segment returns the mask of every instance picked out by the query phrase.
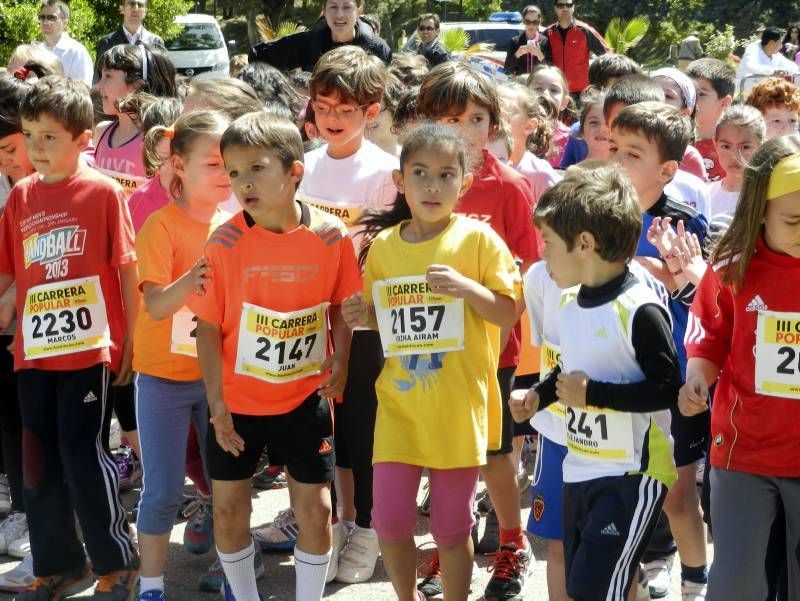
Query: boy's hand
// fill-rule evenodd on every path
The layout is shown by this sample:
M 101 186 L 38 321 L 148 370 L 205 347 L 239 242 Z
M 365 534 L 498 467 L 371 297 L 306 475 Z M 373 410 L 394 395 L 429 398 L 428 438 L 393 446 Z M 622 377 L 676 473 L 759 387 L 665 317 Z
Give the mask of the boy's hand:
M 223 401 L 209 402 L 210 418 L 210 422 L 214 428 L 214 431 L 217 442 L 224 451 L 238 457 L 245 447 L 243 440 L 234 429 L 231 413 Z
M 367 325 L 369 321 L 369 308 L 361 292 L 358 292 L 343 301 L 341 305 L 341 314 L 348 326 L 352 329 L 358 327 L 362 327 Z
M 576 371 L 568 374 L 560 373 L 557 378 L 556 389 L 558 400 L 564 404 L 572 407 L 581 408 L 586 408 L 586 397 L 589 378 L 586 373 L 580 371 Z
M 682 415 L 689 417 L 700 414 L 708 410 L 708 386 L 705 380 L 702 376 L 695 376 L 689 378 L 685 384 L 680 388 L 678 398 L 678 406 Z
M 117 376 L 111 385 L 119 387 L 128 385 L 132 380 L 133 375 L 132 366 L 132 338 L 128 335 L 126 335 L 124 340 L 121 363 Z
M 673 252 L 675 242 L 678 236 L 670 226 L 672 219 L 669 217 L 655 217 L 652 222 L 647 231 L 647 240 L 657 248 L 662 257 L 666 257 Z
M 342 394 L 346 384 L 348 368 L 347 362 L 341 359 L 338 353 L 334 353 L 326 358 L 323 362 L 320 368 L 320 372 L 323 373 L 330 369 L 331 371 L 327 378 L 318 386 L 318 392 L 321 397 L 330 399 L 334 399 Z
M 523 423 L 532 417 L 538 411 L 539 399 L 538 393 L 532 388 L 528 390 L 522 389 L 517 389 L 512 391 L 508 402 L 512 417 L 516 423 Z
M 438 294 L 444 294 L 458 298 L 463 298 L 472 290 L 475 283 L 474 281 L 462 275 L 457 271 L 451 267 L 446 265 L 431 265 L 428 269 L 426 275 L 426 280 L 432 291 Z
M 211 282 L 210 271 L 210 266 L 207 257 L 201 257 L 195 264 L 190 271 L 190 278 L 192 282 L 192 288 L 197 295 L 201 296 L 205 294 L 205 287 Z

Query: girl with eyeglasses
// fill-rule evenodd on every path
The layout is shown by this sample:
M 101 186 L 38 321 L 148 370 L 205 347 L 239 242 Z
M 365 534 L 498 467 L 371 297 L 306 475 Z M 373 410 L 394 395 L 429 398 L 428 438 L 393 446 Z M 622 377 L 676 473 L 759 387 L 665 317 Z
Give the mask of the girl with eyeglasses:
M 534 5 L 528 5 L 522 10 L 524 30 L 518 37 L 512 40 L 506 56 L 504 71 L 510 77 L 529 73 L 538 65 L 544 61 L 544 55 L 540 47 L 541 36 L 540 29 L 543 18 L 541 9 Z

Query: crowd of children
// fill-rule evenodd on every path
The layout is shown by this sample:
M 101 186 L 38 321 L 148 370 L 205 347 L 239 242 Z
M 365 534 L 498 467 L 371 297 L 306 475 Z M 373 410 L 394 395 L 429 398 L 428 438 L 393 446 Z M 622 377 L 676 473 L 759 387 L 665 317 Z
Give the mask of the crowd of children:
M 368 582 L 380 555 L 399 600 L 469 597 L 475 551 L 494 555 L 485 600 L 524 599 L 535 562 L 528 534 L 547 540 L 547 595 L 554 601 L 666 598 L 677 550 L 683 601 L 800 600 L 800 304 L 792 282 L 800 277 L 800 89 L 781 78 L 767 78 L 734 105 L 735 73 L 721 61 L 708 58 L 646 74 L 629 58 L 609 53 L 594 60 L 578 107 L 560 70 L 544 63 L 513 81 L 498 83 L 458 60 L 428 68 L 422 58 L 399 55 L 388 65 L 356 46 L 342 45 L 322 55 L 311 72 L 286 74 L 261 63 L 239 65 L 231 79 L 181 81 L 166 54 L 141 44 L 116 46 L 97 59 L 101 77 L 93 90 L 31 61 L 13 75 L 0 74 L 0 329 L 2 333 L 0 432 L 6 481 L 0 481 L 0 551 L 26 558 L 0 582 L 19 601 L 54 601 L 94 587 L 97 601 L 165 601 L 168 539 L 178 513 L 188 515 L 183 544 L 190 553 L 218 556 L 198 584 L 230 601 L 258 601 L 263 550 L 293 550 L 297 600 L 321 600 L 327 582 Z M 112 412 L 143 474 L 134 527 L 120 501 L 120 488 L 137 485 L 134 473 L 120 469 L 108 448 Z M 255 474 L 270 486 L 283 477 L 291 504 L 264 528 L 251 530 L 251 486 Z M 414 540 L 422 475 L 428 477 L 430 527 L 437 549 L 420 570 Z M 521 518 L 519 453 L 522 437 L 537 434 L 537 454 L 527 524 Z M 476 494 L 481 478 L 488 492 L 485 535 L 476 542 Z M 188 509 L 181 504 L 187 475 L 199 494 Z M 537 346 L 540 365 L 523 368 L 520 356 Z M 537 373 L 534 386 L 515 389 L 515 375 Z M 706 524 L 713 528 L 714 562 L 707 557 Z

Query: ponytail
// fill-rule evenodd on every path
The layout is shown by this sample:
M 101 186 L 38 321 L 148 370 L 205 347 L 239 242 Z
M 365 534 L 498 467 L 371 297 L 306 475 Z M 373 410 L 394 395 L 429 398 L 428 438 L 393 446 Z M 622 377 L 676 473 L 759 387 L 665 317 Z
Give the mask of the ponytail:
M 357 224 L 365 226 L 363 231 L 359 234 L 363 236 L 363 243 L 358 258 L 359 264 L 362 268 L 365 266 L 368 253 L 372 243 L 377 235 L 383 230 L 397 225 L 402 222 L 412 218 L 411 210 L 405 198 L 404 194 L 398 192 L 392 208 L 387 211 L 370 210 L 363 213 Z

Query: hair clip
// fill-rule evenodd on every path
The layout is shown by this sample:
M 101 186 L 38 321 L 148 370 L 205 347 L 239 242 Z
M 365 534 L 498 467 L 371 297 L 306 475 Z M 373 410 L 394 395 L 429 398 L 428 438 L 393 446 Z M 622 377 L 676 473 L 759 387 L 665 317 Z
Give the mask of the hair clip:
M 175 135 L 175 131 L 174 127 L 164 127 L 163 134 L 163 136 L 171 140 L 173 140 Z
M 13 77 L 17 79 L 22 81 L 26 81 L 28 77 L 32 72 L 31 70 L 23 66 L 21 66 L 13 72 Z

